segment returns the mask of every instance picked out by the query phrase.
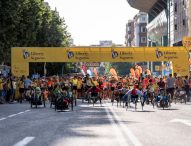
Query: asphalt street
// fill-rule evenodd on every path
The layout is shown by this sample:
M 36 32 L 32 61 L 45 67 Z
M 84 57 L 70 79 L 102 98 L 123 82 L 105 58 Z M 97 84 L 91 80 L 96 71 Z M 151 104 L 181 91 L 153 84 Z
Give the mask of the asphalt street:
M 89 146 L 87 145 L 96 146 L 150 146 L 191 146 L 191 103 L 183 104 L 173 104 L 171 108 L 163 110 L 162 109 L 152 108 L 152 106 L 146 105 L 143 112 L 139 104 L 137 111 L 135 111 L 133 107 L 128 109 L 121 107 L 117 107 L 115 102 L 114 106 L 108 101 L 104 101 L 102 105 L 96 104 L 93 108 L 92 104 L 82 103 L 78 100 L 78 105 L 74 107 L 74 111 L 56 112 L 48 106 L 48 103 L 46 108 L 40 107 L 36 109 L 34 108 L 31 109 L 29 103 L 17 104 L 8 104 L 0 105 L 0 146 L 78 146 Z

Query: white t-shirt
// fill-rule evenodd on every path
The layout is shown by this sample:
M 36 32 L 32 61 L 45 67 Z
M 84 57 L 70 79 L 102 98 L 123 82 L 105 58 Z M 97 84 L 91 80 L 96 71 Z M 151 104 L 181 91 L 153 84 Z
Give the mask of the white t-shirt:
M 14 81 L 12 82 L 13 86 L 13 89 L 16 89 L 16 82 Z

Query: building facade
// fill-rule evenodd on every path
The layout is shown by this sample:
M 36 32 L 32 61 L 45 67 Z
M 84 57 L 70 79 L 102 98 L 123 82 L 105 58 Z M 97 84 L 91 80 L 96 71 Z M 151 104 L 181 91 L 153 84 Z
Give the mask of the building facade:
M 134 21 L 133 20 L 129 20 L 127 24 L 126 25 L 126 37 L 125 35 L 126 41 L 125 42 L 126 46 L 130 47 L 135 45 L 133 44 L 134 34 Z
M 148 22 L 146 27 L 147 29 L 147 46 L 151 46 L 149 47 L 156 46 L 167 46 L 168 44 L 168 15 L 167 4 L 167 0 L 127 0 L 130 5 L 135 8 L 139 10 L 147 13 L 147 17 Z M 153 74 L 154 72 L 155 74 L 156 75 L 162 74 L 160 68 L 162 63 L 160 62 L 147 62 L 147 68 L 149 68 Z
M 154 44 L 155 45 L 164 46 L 168 45 L 169 46 L 182 46 L 182 41 L 184 36 L 191 36 L 191 0 L 144 0 L 144 3 L 143 0 L 127 0 L 130 5 L 135 8 L 148 13 L 148 27 L 147 25 L 148 33 L 148 40 L 151 41 L 147 43 L 150 45 Z
M 147 46 L 147 29 L 146 29 L 148 18 L 147 20 L 148 16 L 147 18 L 147 13 L 143 12 L 139 12 L 134 18 L 134 33 L 133 46 L 136 47 L 143 46 Z
M 190 4 L 190 0 L 171 0 L 169 1 L 171 16 L 170 22 L 171 32 L 171 46 L 182 46 L 182 41 L 184 36 L 190 36 L 191 27 L 189 27 L 190 23 L 190 8 L 191 10 Z

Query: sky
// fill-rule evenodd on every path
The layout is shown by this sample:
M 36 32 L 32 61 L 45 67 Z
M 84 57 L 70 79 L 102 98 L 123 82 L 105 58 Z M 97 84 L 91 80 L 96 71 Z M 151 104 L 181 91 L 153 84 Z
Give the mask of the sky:
M 53 10 L 56 7 L 61 17 L 65 17 L 64 18 L 68 27 L 68 30 L 71 34 L 75 45 L 81 45 L 79 46 L 88 45 L 99 44 L 99 40 L 112 40 L 116 44 L 125 44 L 125 36 L 126 24 L 129 19 L 133 19 L 134 15 L 138 14 L 138 10 L 131 8 L 126 0 L 44 0 L 47 1 Z

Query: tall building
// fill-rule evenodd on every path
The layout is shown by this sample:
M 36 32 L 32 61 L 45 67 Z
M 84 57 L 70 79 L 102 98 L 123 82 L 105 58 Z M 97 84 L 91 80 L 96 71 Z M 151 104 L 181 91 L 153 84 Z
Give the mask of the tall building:
M 167 4 L 167 0 L 127 0 L 131 7 L 133 7 L 143 12 L 146 12 L 147 14 L 147 23 L 147 37 L 148 35 L 147 42 L 147 46 L 167 46 L 168 44 L 168 15 Z M 152 71 L 150 72 L 156 73 L 156 75 L 161 73 L 161 71 L 159 69 L 161 65 L 161 62 L 154 62 L 156 63 L 149 62 L 147 64 L 147 68 L 148 68 Z
M 182 41 L 184 36 L 189 36 L 191 31 L 191 27 L 189 27 L 190 23 L 190 14 L 189 14 L 191 10 L 190 3 L 191 3 L 190 0 L 170 0 L 169 5 L 171 7 L 169 7 L 171 15 L 170 14 L 171 19 L 170 17 L 171 36 L 171 46 L 182 46 Z
M 133 20 L 129 20 L 127 24 L 126 25 L 126 31 L 125 42 L 126 46 L 130 47 L 135 45 L 133 44 L 134 34 L 134 21 Z
M 159 46 L 182 46 L 182 41 L 184 36 L 191 36 L 191 0 L 144 0 L 144 3 L 143 0 L 127 0 L 130 5 L 135 8 L 148 13 L 148 24 L 147 28 L 149 39 L 148 37 L 149 42 L 149 46 L 154 46 L 152 45 Z
M 143 46 L 147 46 L 147 30 L 146 28 L 148 19 L 147 15 L 148 14 L 144 12 L 140 12 L 136 15 L 135 16 L 133 22 L 134 20 L 134 37 L 133 42 L 135 47 Z

